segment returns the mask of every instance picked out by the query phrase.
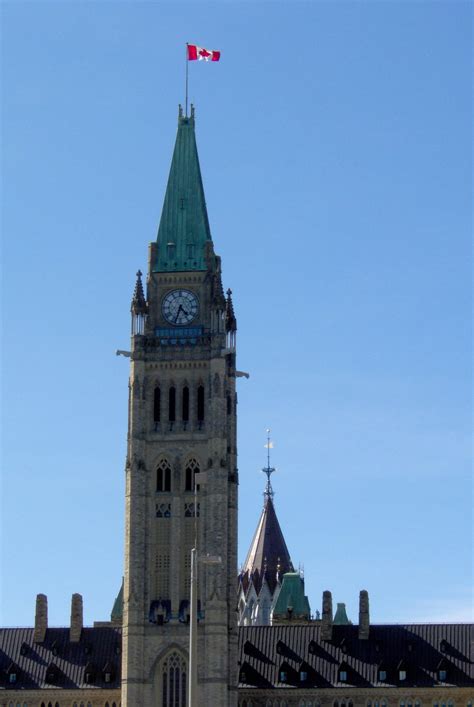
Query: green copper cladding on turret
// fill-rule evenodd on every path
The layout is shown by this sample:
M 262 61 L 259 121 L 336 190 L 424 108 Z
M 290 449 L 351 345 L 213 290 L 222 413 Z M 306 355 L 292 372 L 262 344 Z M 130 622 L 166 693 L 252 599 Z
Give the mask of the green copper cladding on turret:
M 183 116 L 181 105 L 179 111 L 177 136 L 169 176 L 157 238 L 157 256 L 153 272 L 171 272 L 206 271 L 206 243 L 212 241 L 195 137 L 195 122 L 193 105 L 189 117 Z

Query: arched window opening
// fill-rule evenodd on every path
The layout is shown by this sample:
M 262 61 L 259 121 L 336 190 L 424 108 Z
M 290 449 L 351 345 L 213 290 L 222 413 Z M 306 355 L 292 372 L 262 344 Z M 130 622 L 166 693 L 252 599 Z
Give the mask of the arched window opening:
M 153 418 L 155 425 L 155 429 L 157 428 L 158 424 L 161 420 L 161 390 L 159 386 L 156 386 L 154 390 L 153 413 Z
M 200 471 L 198 462 L 194 459 L 190 459 L 186 464 L 185 473 L 185 491 L 194 491 L 194 475 Z
M 182 419 L 186 424 L 189 420 L 189 403 L 190 399 L 189 392 L 189 386 L 184 386 L 182 393 Z
M 168 461 L 164 460 L 160 462 L 157 471 L 157 481 L 156 492 L 171 492 L 171 468 Z
M 202 423 L 204 422 L 205 412 L 204 390 L 204 386 L 200 385 L 197 390 L 197 414 L 198 426 L 202 428 Z
M 170 429 L 176 418 L 176 389 L 173 385 L 169 389 L 169 394 L 168 417 L 170 424 Z
M 163 662 L 162 677 L 162 703 L 163 707 L 186 707 L 186 664 L 182 657 L 174 652 Z

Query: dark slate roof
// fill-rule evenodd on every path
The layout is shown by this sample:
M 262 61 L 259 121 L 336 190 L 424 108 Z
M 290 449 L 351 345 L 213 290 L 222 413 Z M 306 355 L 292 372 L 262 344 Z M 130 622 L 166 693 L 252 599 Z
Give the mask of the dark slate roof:
M 474 686 L 474 624 L 371 625 L 369 640 L 358 640 L 358 626 L 334 626 L 332 641 L 321 641 L 319 623 L 304 625 L 291 624 L 274 626 L 244 627 L 239 628 L 240 688 L 337 687 L 376 687 L 407 686 L 429 687 L 438 685 L 438 669 L 447 670 L 446 685 Z M 0 629 L 0 689 L 77 688 L 120 689 L 121 631 L 118 627 L 84 628 L 79 644 L 69 643 L 69 628 L 48 628 L 45 642 L 41 645 L 33 642 L 34 629 Z M 407 680 L 401 683 L 397 680 L 400 667 L 407 671 Z M 17 684 L 9 685 L 8 672 L 17 672 Z M 347 671 L 347 682 L 339 682 L 339 672 L 341 668 Z M 381 668 L 387 672 L 387 680 L 379 683 L 379 672 Z M 111 670 L 111 681 L 107 684 L 104 679 L 104 669 Z M 286 673 L 287 682 L 280 682 L 280 670 Z M 48 682 L 52 665 L 54 668 L 54 682 Z M 300 681 L 300 671 L 307 673 L 307 681 Z M 86 682 L 86 672 L 92 673 L 92 682 Z
M 265 576 L 272 592 L 275 586 L 278 573 L 281 579 L 285 573 L 294 571 L 290 556 L 279 524 L 271 497 L 266 494 L 264 507 L 240 577 L 244 587 L 252 580 L 258 593 Z
M 371 625 L 369 640 L 358 640 L 358 626 L 346 625 L 333 627 L 332 641 L 322 641 L 320 637 L 321 626 L 320 622 L 309 625 L 288 625 L 243 627 L 239 628 L 240 687 L 268 688 L 273 687 L 344 687 L 348 685 L 356 687 L 413 686 L 426 687 L 439 685 L 438 676 L 440 661 L 444 658 L 443 669 L 447 669 L 446 685 L 474 686 L 474 624 Z M 406 681 L 398 681 L 400 661 L 407 672 Z M 339 682 L 339 669 L 347 671 L 347 682 Z M 387 671 L 386 681 L 379 682 L 379 669 Z M 280 671 L 286 672 L 287 682 L 280 682 Z M 300 671 L 307 673 L 307 681 L 300 681 Z
M 0 629 L 0 688 L 29 689 L 52 687 L 68 689 L 81 688 L 103 688 L 112 689 L 120 687 L 121 648 L 121 629 L 112 627 L 83 628 L 80 642 L 72 644 L 69 640 L 69 628 L 48 628 L 44 643 L 38 644 L 33 642 L 34 628 L 18 628 Z M 9 684 L 8 672 L 17 672 L 17 684 Z M 111 673 L 111 682 L 105 682 L 104 668 Z M 91 677 L 91 682 L 86 682 L 86 671 Z

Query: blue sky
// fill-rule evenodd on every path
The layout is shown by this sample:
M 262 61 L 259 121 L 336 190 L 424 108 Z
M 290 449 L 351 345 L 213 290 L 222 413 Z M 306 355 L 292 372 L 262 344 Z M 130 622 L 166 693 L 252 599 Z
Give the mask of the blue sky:
M 356 621 L 359 589 L 369 590 L 373 622 L 472 620 L 471 341 L 472 117 L 471 88 L 472 4 L 465 2 L 379 2 L 2 2 L 3 461 L 2 622 L 7 625 L 32 624 L 36 592 L 48 593 L 51 624 L 68 624 L 71 593 L 83 593 L 86 622 L 107 619 L 122 576 L 127 361 L 114 352 L 128 347 L 130 302 L 136 269 L 146 270 L 148 244 L 156 235 L 176 131 L 177 105 L 184 100 L 185 41 L 223 51 L 220 64 L 190 66 L 190 98 L 196 105 L 198 145 L 213 239 L 223 262 L 224 285 L 232 287 L 238 323 L 238 364 L 251 378 L 239 380 L 240 562 L 244 559 L 262 507 L 265 428 L 272 428 L 275 504 L 294 564 L 303 566 L 312 610 L 320 609 L 322 591 L 329 588 Z

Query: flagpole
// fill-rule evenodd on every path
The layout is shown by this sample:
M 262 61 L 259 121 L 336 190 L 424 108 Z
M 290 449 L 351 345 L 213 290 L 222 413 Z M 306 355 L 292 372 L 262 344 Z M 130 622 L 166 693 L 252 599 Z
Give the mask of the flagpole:
M 188 68 L 189 64 L 188 55 L 188 43 L 186 43 L 186 77 L 185 104 L 185 117 L 188 117 Z

